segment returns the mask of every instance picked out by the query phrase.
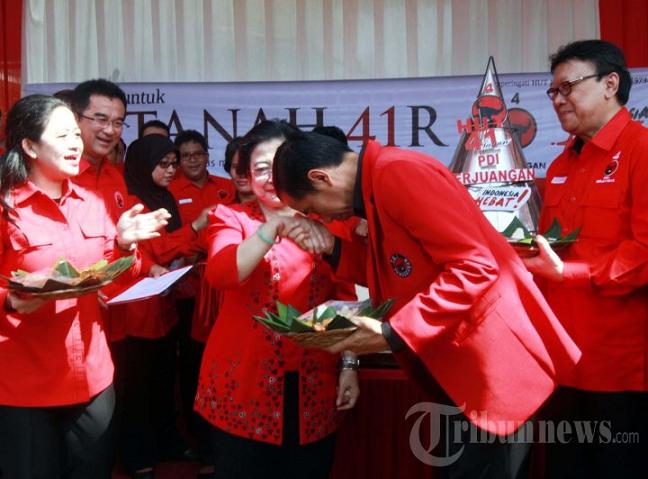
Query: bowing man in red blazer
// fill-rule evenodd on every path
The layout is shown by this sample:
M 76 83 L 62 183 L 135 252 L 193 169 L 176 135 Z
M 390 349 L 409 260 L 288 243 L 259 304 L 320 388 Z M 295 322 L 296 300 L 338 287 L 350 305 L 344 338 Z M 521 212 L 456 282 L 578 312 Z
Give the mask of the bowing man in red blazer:
M 435 390 L 437 383 L 474 426 L 502 436 L 511 434 L 530 418 L 555 388 L 557 381 L 572 369 L 581 354 L 553 314 L 520 259 L 499 233 L 489 224 L 467 192 L 445 166 L 427 155 L 368 142 L 359 154 L 321 135 L 309 133 L 289 139 L 276 153 L 273 178 L 283 202 L 305 213 L 316 213 L 326 220 L 341 220 L 354 214 L 368 219 L 369 242 L 358 239 L 353 242 L 329 239 L 328 250 L 339 275 L 367 285 L 376 304 L 392 297 L 396 302 L 386 323 L 359 317 L 360 331 L 340 342 L 334 350 L 348 349 L 360 354 L 392 349 L 405 369 L 427 390 Z M 478 444 L 458 443 L 464 449 L 457 462 L 445 469 L 456 477 L 510 477 L 506 464 L 510 448 L 505 444 Z M 456 445 L 460 438 L 449 438 Z

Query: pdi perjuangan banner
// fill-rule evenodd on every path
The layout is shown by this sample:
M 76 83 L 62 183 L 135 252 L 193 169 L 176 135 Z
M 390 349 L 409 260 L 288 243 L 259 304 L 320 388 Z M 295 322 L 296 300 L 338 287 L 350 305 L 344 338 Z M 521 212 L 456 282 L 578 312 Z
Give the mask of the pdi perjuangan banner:
M 466 124 L 481 84 L 482 75 L 468 76 L 406 79 L 288 82 L 208 83 L 121 83 L 128 99 L 127 124 L 122 135 L 127 144 L 136 138 L 143 123 L 157 118 L 170 126 L 172 137 L 184 129 L 195 129 L 206 135 L 210 149 L 210 171 L 225 177 L 222 165 L 225 145 L 232 137 L 242 135 L 262 119 L 283 118 L 307 131 L 318 125 L 336 125 L 348 135 L 351 148 L 358 150 L 364 140 L 371 138 L 385 144 L 426 152 L 446 164 L 450 163 L 459 139 L 459 122 Z M 551 81 L 550 73 L 532 74 L 503 74 L 499 76 L 502 91 L 507 108 L 515 117 L 521 136 L 526 160 L 538 177 L 544 177 L 547 167 L 563 148 L 568 135 L 561 129 L 546 93 Z M 648 69 L 634 69 L 633 85 L 628 106 L 636 120 L 648 119 Z M 65 88 L 72 88 L 74 84 L 28 84 L 23 93 L 52 93 Z

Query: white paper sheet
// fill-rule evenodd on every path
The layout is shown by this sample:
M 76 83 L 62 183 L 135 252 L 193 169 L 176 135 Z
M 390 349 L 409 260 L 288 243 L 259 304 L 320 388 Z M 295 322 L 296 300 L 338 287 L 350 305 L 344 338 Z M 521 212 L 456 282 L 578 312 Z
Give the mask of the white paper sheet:
M 118 304 L 142 299 L 160 294 L 176 282 L 194 266 L 192 265 L 171 271 L 156 278 L 148 277 L 142 279 L 120 294 L 109 300 L 106 304 Z

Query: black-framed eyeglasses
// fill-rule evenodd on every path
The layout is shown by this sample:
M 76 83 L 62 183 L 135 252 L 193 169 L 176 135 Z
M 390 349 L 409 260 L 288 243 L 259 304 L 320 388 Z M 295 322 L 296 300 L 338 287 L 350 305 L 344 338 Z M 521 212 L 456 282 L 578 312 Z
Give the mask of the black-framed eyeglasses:
M 204 151 L 196 151 L 198 152 L 184 153 L 180 155 L 180 159 L 183 161 L 197 160 L 201 160 L 208 154 Z
M 607 72 L 605 73 L 598 73 L 590 75 L 585 76 L 581 76 L 575 79 L 561 82 L 558 86 L 547 89 L 546 93 L 550 100 L 553 101 L 559 92 L 563 97 L 567 97 L 571 92 L 573 86 L 585 80 L 596 77 L 601 77 L 606 75 L 611 72 Z
M 128 128 L 129 126 L 126 122 L 120 119 L 112 120 L 112 121 L 105 117 L 101 116 L 89 116 L 81 114 L 78 116 L 92 121 L 98 126 L 102 129 L 106 128 L 111 124 L 115 130 L 121 130 L 125 127 Z

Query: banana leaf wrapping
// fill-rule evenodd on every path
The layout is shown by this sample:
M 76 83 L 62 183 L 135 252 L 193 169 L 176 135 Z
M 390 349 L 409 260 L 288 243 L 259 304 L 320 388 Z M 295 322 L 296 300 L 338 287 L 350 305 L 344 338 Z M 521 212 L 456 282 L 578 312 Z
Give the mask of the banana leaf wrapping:
M 328 301 L 303 314 L 291 306 L 277 301 L 277 312 L 268 311 L 262 316 L 253 316 L 256 320 L 275 332 L 285 335 L 302 346 L 307 347 L 329 347 L 353 333 L 358 327 L 349 319 L 355 316 L 363 316 L 378 319 L 384 318 L 394 303 L 392 299 L 388 300 L 376 308 L 372 308 L 370 299 L 363 301 Z
M 77 270 L 71 263 L 64 259 L 59 260 L 51 269 L 29 273 L 25 271 L 18 270 L 11 273 L 11 277 L 1 276 L 7 283 L 7 289 L 22 294 L 27 294 L 43 298 L 60 299 L 77 297 L 97 290 L 109 284 L 131 267 L 134 257 L 132 256 L 122 257 L 110 263 L 104 259 L 82 270 Z
M 502 233 L 511 245 L 521 257 L 529 257 L 536 256 L 539 252 L 534 235 L 529 232 L 518 218 L 514 217 L 511 223 Z M 556 251 L 563 249 L 576 241 L 581 228 L 579 228 L 565 235 L 562 234 L 562 226 L 556 217 L 550 227 L 546 232 L 542 234 L 547 240 L 551 247 Z

